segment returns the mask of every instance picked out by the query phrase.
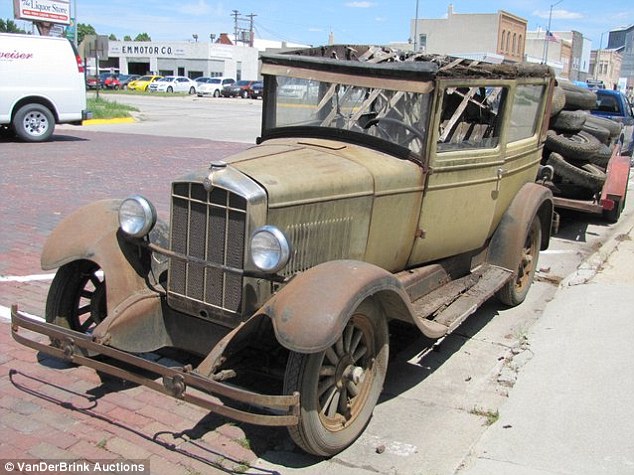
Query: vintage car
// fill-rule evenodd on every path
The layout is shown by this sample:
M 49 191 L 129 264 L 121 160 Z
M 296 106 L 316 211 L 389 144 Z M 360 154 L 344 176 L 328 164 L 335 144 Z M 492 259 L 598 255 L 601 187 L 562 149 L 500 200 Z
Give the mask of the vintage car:
M 170 224 L 158 221 L 153 205 L 141 196 L 95 202 L 66 217 L 47 240 L 41 259 L 43 269 L 58 269 L 49 291 L 45 323 L 35 321 L 12 307 L 13 337 L 32 348 L 130 380 L 242 422 L 287 427 L 291 437 L 304 451 L 324 457 L 336 454 L 354 442 L 366 427 L 383 387 L 389 352 L 388 324 L 410 325 L 431 339 L 443 339 L 492 295 L 511 307 L 524 301 L 535 274 L 539 251 L 548 247 L 553 209 L 552 192 L 535 182 L 540 163 L 554 80 L 550 69 L 541 65 L 493 65 L 452 58 L 400 52 L 380 47 L 339 45 L 261 56 L 264 93 L 262 132 L 255 146 L 222 161 L 209 157 L 205 166 L 172 182 Z M 136 354 L 176 346 L 197 358 L 182 367 L 166 367 Z M 22 328 L 50 336 L 50 346 L 26 337 Z M 312 93 L 286 95 L 288 84 Z

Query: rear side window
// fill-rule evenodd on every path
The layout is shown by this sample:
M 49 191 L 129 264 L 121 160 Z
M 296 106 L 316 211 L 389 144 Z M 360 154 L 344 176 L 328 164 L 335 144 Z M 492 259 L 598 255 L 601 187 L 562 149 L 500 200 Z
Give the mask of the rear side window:
M 544 85 L 519 85 L 516 89 L 512 107 L 508 136 L 508 142 L 511 142 L 531 137 L 535 135 L 539 117 L 538 114 L 541 103 L 542 97 L 544 97 Z
M 506 89 L 499 86 L 483 86 L 469 87 L 449 87 L 444 91 L 437 147 L 439 152 L 488 148 L 496 148 L 499 142 L 500 127 L 502 122 L 500 115 L 506 95 Z

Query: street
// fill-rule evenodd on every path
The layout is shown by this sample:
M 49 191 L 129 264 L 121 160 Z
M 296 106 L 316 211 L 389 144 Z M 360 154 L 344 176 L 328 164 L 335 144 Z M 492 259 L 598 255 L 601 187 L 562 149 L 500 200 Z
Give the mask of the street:
M 30 145 L 0 137 L 0 189 L 5 200 L 0 237 L 0 426 L 5 436 L 0 444 L 0 459 L 9 459 L 19 452 L 26 459 L 109 459 L 117 457 L 150 460 L 152 473 L 275 473 L 330 474 L 380 473 L 403 474 L 453 474 L 463 467 L 473 447 L 480 441 L 507 402 L 531 355 L 529 334 L 558 290 L 559 284 L 607 241 L 631 230 L 632 194 L 619 224 L 610 225 L 599 219 L 573 213 L 562 214 L 560 229 L 548 250 L 541 253 L 538 276 L 525 303 L 509 310 L 493 299 L 432 351 L 424 338 L 407 332 L 391 350 L 390 365 L 384 391 L 369 426 L 353 446 L 326 462 L 294 450 L 285 430 L 256 427 L 230 422 L 142 387 L 101 379 L 93 371 L 46 360 L 38 363 L 36 353 L 14 343 L 9 333 L 8 308 L 15 303 L 31 315 L 42 316 L 51 275 L 39 269 L 39 256 L 46 237 L 62 218 L 79 206 L 103 198 L 122 198 L 138 192 L 153 201 L 164 220 L 169 212 L 169 182 L 176 177 L 248 147 L 258 135 L 261 101 L 186 97 L 171 98 L 120 96 L 122 100 L 141 109 L 139 123 L 57 128 L 52 142 Z

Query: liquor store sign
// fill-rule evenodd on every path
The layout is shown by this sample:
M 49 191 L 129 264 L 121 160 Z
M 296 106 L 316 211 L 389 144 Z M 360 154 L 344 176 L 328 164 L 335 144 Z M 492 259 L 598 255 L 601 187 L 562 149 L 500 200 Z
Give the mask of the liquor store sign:
M 16 19 L 55 23 L 67 25 L 71 23 L 70 2 L 61 0 L 14 0 L 14 13 Z

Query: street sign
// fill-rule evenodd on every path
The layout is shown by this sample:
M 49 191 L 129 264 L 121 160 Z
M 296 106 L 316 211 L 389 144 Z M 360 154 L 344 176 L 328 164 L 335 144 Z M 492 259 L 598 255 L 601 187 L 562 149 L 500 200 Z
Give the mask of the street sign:
M 63 0 L 14 0 L 14 15 L 16 19 L 36 21 L 37 22 L 45 22 L 68 25 L 71 21 L 70 2 Z

